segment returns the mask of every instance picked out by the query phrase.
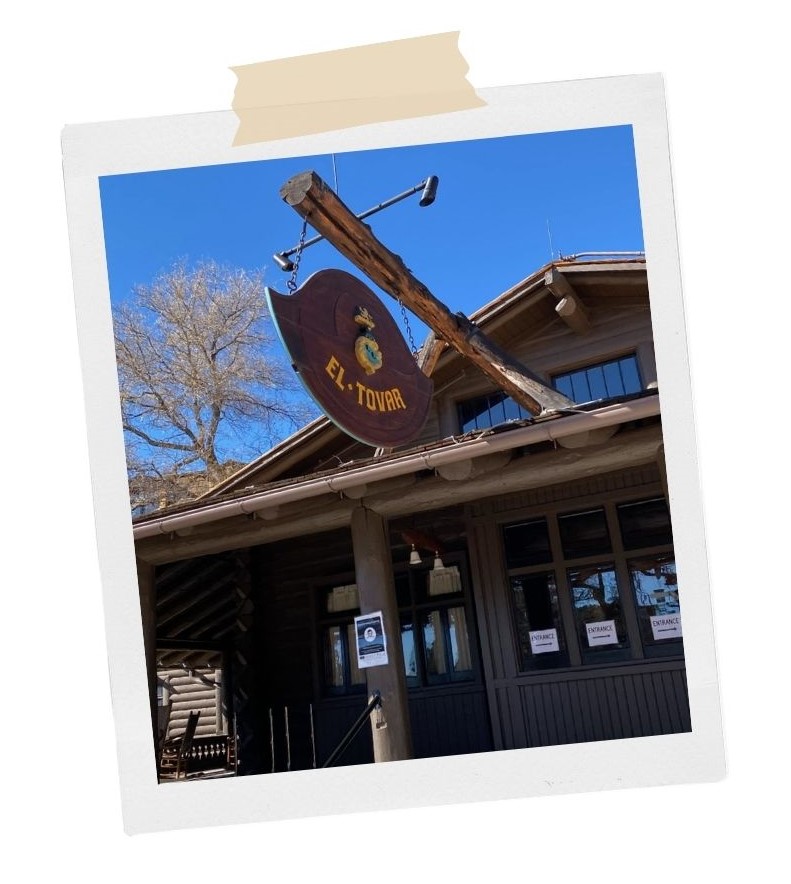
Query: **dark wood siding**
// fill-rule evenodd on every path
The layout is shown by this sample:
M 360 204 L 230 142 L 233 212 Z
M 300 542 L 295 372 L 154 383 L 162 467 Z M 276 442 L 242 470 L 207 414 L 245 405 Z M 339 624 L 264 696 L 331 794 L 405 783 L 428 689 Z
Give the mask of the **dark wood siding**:
M 332 700 L 319 704 L 317 709 L 316 722 L 317 763 L 319 767 L 332 753 L 344 737 L 357 718 L 365 708 L 368 697 L 360 696 L 350 700 Z M 339 766 L 373 763 L 373 749 L 370 722 L 366 724 L 355 738 L 338 762 Z
M 493 748 L 485 690 L 482 686 L 449 688 L 445 691 L 410 692 L 409 705 L 414 757 L 424 758 L 489 751 Z M 328 757 L 365 706 L 365 699 L 361 696 L 357 701 L 331 700 L 319 705 L 316 720 L 318 764 Z M 373 759 L 370 725 L 366 725 L 339 762 L 344 765 L 370 763 Z
M 429 695 L 411 694 L 409 700 L 414 756 L 420 758 L 490 751 L 493 747 L 485 689 L 479 686 L 472 688 L 451 688 L 446 693 Z
M 688 695 L 683 662 L 676 661 L 660 664 L 646 664 L 601 672 L 579 672 L 532 677 L 496 688 L 505 743 L 504 748 L 525 748 L 570 743 L 639 737 L 691 731 Z M 524 722 L 524 730 L 514 727 L 514 722 Z

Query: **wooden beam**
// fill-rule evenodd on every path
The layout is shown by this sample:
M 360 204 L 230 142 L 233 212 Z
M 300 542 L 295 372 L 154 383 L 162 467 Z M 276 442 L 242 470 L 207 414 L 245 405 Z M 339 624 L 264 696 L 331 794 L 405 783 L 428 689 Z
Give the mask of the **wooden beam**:
M 461 313 L 452 314 L 446 305 L 437 299 L 426 286 L 414 277 L 401 259 L 376 239 L 369 226 L 360 221 L 315 172 L 309 171 L 294 177 L 284 184 L 280 191 L 282 199 L 377 285 L 403 303 L 435 332 L 437 336 L 469 359 L 500 388 L 531 413 L 537 415 L 546 408 L 564 408 L 573 404 L 569 399 L 544 384 L 540 378 L 497 346 L 471 321 Z
M 441 355 L 446 348 L 445 342 L 437 338 L 436 333 L 432 331 L 427 337 L 418 355 L 418 365 L 427 376 L 431 376 Z
M 512 451 L 502 451 L 476 458 L 449 463 L 438 467 L 437 472 L 443 478 L 449 481 L 462 481 L 481 476 L 494 470 L 500 470 L 508 464 L 512 455 Z
M 545 272 L 545 285 L 558 300 L 555 310 L 558 315 L 576 334 L 586 334 L 590 329 L 590 320 L 585 306 L 569 281 L 563 274 L 555 268 L 551 268 Z
M 442 509 L 451 506 L 530 489 L 568 482 L 641 464 L 655 463 L 657 446 L 661 439 L 661 428 L 656 425 L 619 433 L 605 446 L 594 447 L 588 451 L 574 451 L 561 448 L 515 459 L 501 469 L 463 481 L 447 481 L 438 476 L 423 480 L 408 494 L 368 495 L 365 505 L 388 518 Z

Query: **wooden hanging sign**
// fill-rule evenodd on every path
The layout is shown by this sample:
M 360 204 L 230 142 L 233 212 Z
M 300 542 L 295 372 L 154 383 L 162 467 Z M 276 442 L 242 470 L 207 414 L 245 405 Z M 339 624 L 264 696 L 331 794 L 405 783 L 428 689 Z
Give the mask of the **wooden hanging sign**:
M 433 383 L 419 368 L 390 313 L 365 284 L 345 271 L 330 269 L 314 273 L 293 295 L 282 295 L 266 287 L 266 297 L 281 339 L 302 382 L 312 397 L 336 425 L 355 439 L 375 447 L 393 448 L 415 441 L 425 423 L 433 394 Z

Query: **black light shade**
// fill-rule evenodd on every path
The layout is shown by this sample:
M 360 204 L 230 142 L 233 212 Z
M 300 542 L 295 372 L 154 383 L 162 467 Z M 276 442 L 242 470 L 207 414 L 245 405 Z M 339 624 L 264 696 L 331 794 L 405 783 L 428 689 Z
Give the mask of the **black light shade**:
M 434 175 L 430 175 L 426 180 L 419 202 L 420 207 L 425 207 L 430 205 L 435 201 L 439 180 L 438 176 Z
M 283 253 L 277 253 L 273 255 L 273 259 L 283 272 L 291 272 L 294 267 L 293 263 Z

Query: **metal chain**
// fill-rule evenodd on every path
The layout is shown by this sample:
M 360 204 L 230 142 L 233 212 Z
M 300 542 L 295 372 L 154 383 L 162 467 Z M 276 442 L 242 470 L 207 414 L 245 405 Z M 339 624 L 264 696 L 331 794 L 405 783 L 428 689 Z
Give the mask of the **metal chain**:
M 398 298 L 398 302 L 401 312 L 404 325 L 406 329 L 409 345 L 413 356 L 417 361 L 418 357 L 418 352 L 413 337 L 406 309 L 400 298 Z
M 297 250 L 293 262 L 293 268 L 291 276 L 287 283 L 288 289 L 291 295 L 297 290 L 297 277 L 307 231 L 307 218 L 304 218 L 303 224 Z

